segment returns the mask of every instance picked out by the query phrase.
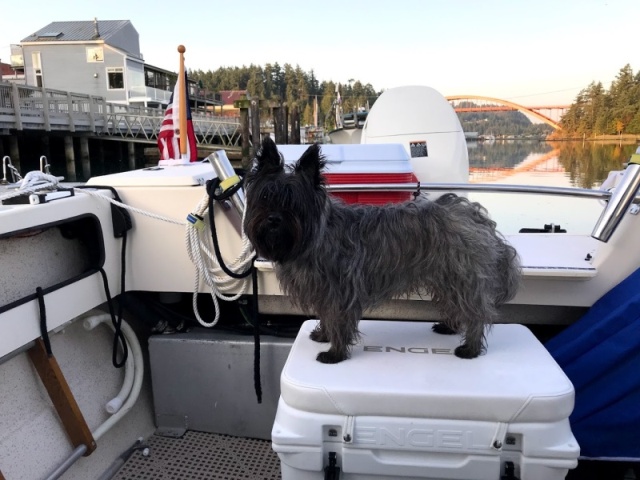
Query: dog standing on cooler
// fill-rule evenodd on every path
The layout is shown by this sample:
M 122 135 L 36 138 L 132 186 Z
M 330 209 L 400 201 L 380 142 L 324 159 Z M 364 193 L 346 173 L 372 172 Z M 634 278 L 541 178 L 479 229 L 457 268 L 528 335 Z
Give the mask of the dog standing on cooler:
M 274 142 L 266 136 L 252 170 L 245 177 L 246 207 L 244 230 L 260 256 L 275 263 L 276 274 L 282 288 L 300 308 L 319 316 L 320 322 L 311 335 L 312 340 L 331 343 L 329 350 L 318 355 L 317 360 L 324 363 L 338 363 L 350 357 L 350 348 L 358 339 L 358 323 L 365 310 L 391 298 L 410 294 L 429 295 L 444 317 L 433 326 L 434 331 L 444 334 L 460 333 L 463 337 L 463 343 L 454 350 L 459 358 L 474 358 L 481 354 L 485 346 L 485 327 L 497 320 L 498 307 L 514 297 L 519 287 L 521 271 L 516 250 L 506 242 L 481 205 L 453 194 L 445 194 L 432 202 L 422 195 L 410 202 L 380 206 L 346 204 L 328 194 L 322 173 L 325 162 L 318 145 L 311 145 L 293 167 L 286 167 Z

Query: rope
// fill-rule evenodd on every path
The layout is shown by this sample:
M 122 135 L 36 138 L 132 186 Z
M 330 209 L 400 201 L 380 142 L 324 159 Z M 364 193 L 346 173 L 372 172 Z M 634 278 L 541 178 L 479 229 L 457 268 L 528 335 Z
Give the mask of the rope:
M 127 343 L 121 329 L 122 321 L 122 317 L 116 319 L 116 316 L 112 298 L 110 292 L 107 275 L 104 269 L 102 267 L 98 269 L 102 277 L 109 313 L 114 329 L 114 338 L 112 347 L 112 363 L 115 368 L 120 368 L 125 365 L 129 353 Z M 117 359 L 118 343 L 119 341 L 122 349 L 122 358 L 119 362 Z
M 20 183 L 20 186 L 15 191 L 1 195 L 0 197 L 0 201 L 2 201 L 21 196 L 34 193 L 37 191 L 45 189 L 59 189 L 59 182 L 61 178 L 38 171 L 30 171 L 25 176 Z
M 106 196 L 98 191 L 94 191 L 82 188 L 83 189 L 77 188 L 76 191 L 105 200 L 115 205 L 135 213 L 155 219 L 180 226 L 184 226 L 189 223 L 183 220 L 178 220 L 158 214 L 140 209 L 123 203 L 115 199 Z
M 257 403 L 262 403 L 262 392 L 260 368 L 260 361 L 261 355 L 260 348 L 260 328 L 258 314 L 258 298 L 257 294 L 258 290 L 258 281 L 257 268 L 253 267 L 251 272 L 253 292 L 252 301 L 253 318 L 254 326 L 253 324 L 254 342 L 254 389 L 256 393 Z
M 220 316 L 220 309 L 218 299 L 226 301 L 233 301 L 238 299 L 247 292 L 250 281 L 249 277 L 239 278 L 233 278 L 225 273 L 224 268 L 219 262 L 214 252 L 215 246 L 211 237 L 208 233 L 203 220 L 209 208 L 209 196 L 207 193 L 200 202 L 192 214 L 193 222 L 188 222 L 186 232 L 186 244 L 189 257 L 196 268 L 196 272 L 192 302 L 194 314 L 199 323 L 205 327 L 212 327 L 218 323 Z M 231 262 L 226 264 L 230 271 L 239 276 L 242 272 L 246 272 L 252 263 L 254 255 L 251 243 L 243 232 L 242 237 L 242 246 L 240 254 Z M 203 320 L 198 310 L 197 299 L 201 278 L 210 289 L 215 311 L 214 321 L 208 323 Z M 228 293 L 236 290 L 238 293 L 229 296 Z
M 40 318 L 40 328 L 41 336 L 43 340 L 46 352 L 49 357 L 53 356 L 52 352 L 50 340 L 48 333 L 46 310 L 44 299 L 44 295 L 42 287 L 37 287 L 36 290 L 39 308 Z

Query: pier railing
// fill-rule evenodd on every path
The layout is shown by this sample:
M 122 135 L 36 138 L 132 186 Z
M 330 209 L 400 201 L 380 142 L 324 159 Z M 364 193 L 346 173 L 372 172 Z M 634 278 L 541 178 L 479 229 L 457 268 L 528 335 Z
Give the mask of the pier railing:
M 103 135 L 137 140 L 152 143 L 157 142 L 158 135 L 165 113 L 160 109 L 117 104 L 108 102 L 102 97 L 10 83 L 0 82 L 0 129 L 84 132 L 98 136 Z M 193 113 L 192 118 L 194 129 L 198 143 L 202 145 L 219 145 L 223 147 L 238 147 L 241 143 L 241 131 L 239 119 Z

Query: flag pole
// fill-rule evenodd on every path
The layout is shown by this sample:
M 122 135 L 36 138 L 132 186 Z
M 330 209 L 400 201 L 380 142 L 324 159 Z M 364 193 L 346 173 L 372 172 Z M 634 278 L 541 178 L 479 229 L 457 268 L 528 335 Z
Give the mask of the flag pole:
M 181 158 L 185 159 L 187 152 L 188 137 L 187 130 L 187 114 L 186 95 L 187 89 L 184 62 L 184 53 L 187 49 L 182 45 L 178 45 L 178 51 L 180 55 L 179 74 L 179 79 L 181 92 L 179 98 L 179 116 L 180 142 L 179 140 Z

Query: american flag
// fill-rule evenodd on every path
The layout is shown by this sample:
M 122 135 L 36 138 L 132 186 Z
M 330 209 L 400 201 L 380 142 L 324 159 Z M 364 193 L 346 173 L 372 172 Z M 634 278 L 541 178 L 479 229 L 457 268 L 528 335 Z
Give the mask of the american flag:
M 158 145 L 161 160 L 187 160 L 194 162 L 198 160 L 197 155 L 197 144 L 193 126 L 188 93 L 186 72 L 185 71 L 184 82 L 177 81 L 163 120 L 158 137 Z M 188 140 L 186 154 L 184 158 L 180 154 L 180 144 L 181 138 L 179 112 L 180 96 L 182 93 L 186 94 L 187 128 L 186 135 Z M 184 85 L 184 90 L 179 88 L 181 84 Z

